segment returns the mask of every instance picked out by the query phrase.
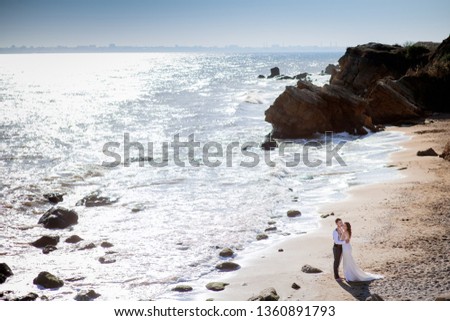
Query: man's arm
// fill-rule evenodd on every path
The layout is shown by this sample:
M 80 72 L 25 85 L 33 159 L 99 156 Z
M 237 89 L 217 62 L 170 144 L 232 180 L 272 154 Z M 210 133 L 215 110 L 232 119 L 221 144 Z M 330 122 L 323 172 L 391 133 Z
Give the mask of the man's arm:
M 334 229 L 333 234 L 333 239 L 335 244 L 342 245 L 345 243 L 345 240 L 341 240 L 339 239 L 339 235 L 336 229 L 335 231 Z

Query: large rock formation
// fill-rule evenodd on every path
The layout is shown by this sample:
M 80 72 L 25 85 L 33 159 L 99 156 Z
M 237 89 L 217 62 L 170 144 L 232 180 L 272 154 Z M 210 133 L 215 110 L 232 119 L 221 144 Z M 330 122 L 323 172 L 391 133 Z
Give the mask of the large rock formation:
M 431 43 L 418 43 L 404 47 L 397 45 L 388 45 L 372 43 L 349 48 L 339 62 L 339 70 L 332 75 L 329 86 L 320 87 L 301 81 L 295 86 L 288 86 L 285 90 L 266 111 L 266 120 L 273 125 L 272 138 L 290 138 L 305 137 L 328 131 L 340 132 L 344 131 L 354 134 L 365 134 L 367 129 L 375 131 L 378 124 L 396 123 L 419 118 L 430 112 L 450 112 L 450 50 L 450 36 L 439 45 Z
M 375 129 L 370 119 L 365 112 L 367 108 L 365 100 L 353 94 L 343 87 L 334 85 L 327 85 L 323 87 L 319 87 L 307 82 L 299 81 L 297 87 L 291 86 L 286 87 L 286 90 L 276 99 L 274 103 L 265 113 L 266 117 L 265 120 L 273 125 L 272 135 L 276 138 L 287 138 L 306 137 L 318 132 L 334 131 L 338 132 L 347 131 L 355 134 L 362 131 L 362 127 L 365 126 L 371 129 Z

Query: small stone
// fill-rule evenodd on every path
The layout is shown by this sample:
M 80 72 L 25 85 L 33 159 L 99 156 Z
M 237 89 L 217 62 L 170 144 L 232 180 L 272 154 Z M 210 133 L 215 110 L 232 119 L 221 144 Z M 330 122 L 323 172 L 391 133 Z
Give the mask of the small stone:
M 232 257 L 234 255 L 234 251 L 232 249 L 228 248 L 225 248 L 220 251 L 219 256 L 224 257 Z
M 71 244 L 77 243 L 83 240 L 82 238 L 77 235 L 73 235 L 71 236 L 64 241 L 67 243 L 73 243 Z
M 294 282 L 291 286 L 291 288 L 295 290 L 299 290 L 301 288 L 298 284 Z
M 256 236 L 256 240 L 264 240 L 269 238 L 269 236 L 265 234 L 259 234 Z
M 88 290 L 90 291 L 82 290 L 84 291 L 80 291 L 74 298 L 74 300 L 79 301 L 90 301 L 94 300 L 100 296 L 102 296 L 93 290 Z
M 298 210 L 290 210 L 287 212 L 287 216 L 291 218 L 292 218 L 296 217 L 301 216 L 301 212 Z
M 279 250 L 278 248 L 278 252 L 284 252 L 284 249 L 280 248 Z
M 207 289 L 213 291 L 223 291 L 228 284 L 229 286 L 229 283 L 219 282 L 211 282 L 206 285 L 206 287 Z
M 310 274 L 314 274 L 323 272 L 323 271 L 317 268 L 313 267 L 309 265 L 304 265 L 301 269 L 302 272 Z
M 216 265 L 216 269 L 217 269 L 223 272 L 226 272 L 238 270 L 240 267 L 241 266 L 236 263 L 232 262 L 224 262 Z
M 269 225 L 275 225 L 276 223 L 276 221 L 270 221 L 266 223 Z
M 188 292 L 193 290 L 193 288 L 191 286 L 187 285 L 178 285 L 173 288 L 172 287 L 172 291 L 179 292 Z
M 277 229 L 277 227 L 273 226 L 267 228 L 266 227 L 265 232 L 270 232 L 278 230 Z
M 109 248 L 115 246 L 111 243 L 106 241 L 103 242 L 99 245 L 103 248 Z
M 33 284 L 41 286 L 44 288 L 59 288 L 63 286 L 64 282 L 60 279 L 52 274 L 46 271 L 42 271 L 44 272 L 40 272 L 38 276 L 33 280 Z

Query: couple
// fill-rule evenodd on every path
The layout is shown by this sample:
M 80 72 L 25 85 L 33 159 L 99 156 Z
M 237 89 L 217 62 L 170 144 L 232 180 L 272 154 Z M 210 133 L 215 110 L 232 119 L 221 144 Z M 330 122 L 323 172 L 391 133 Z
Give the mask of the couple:
M 366 282 L 382 278 L 383 276 L 365 272 L 358 267 L 352 256 L 352 248 L 350 242 L 352 234 L 351 225 L 347 222 L 343 223 L 341 219 L 337 218 L 335 222 L 337 226 L 333 232 L 334 248 L 333 246 L 334 262 L 334 276 L 337 281 L 342 281 L 339 275 L 339 268 L 341 257 L 343 260 L 343 268 L 345 280 L 351 282 Z

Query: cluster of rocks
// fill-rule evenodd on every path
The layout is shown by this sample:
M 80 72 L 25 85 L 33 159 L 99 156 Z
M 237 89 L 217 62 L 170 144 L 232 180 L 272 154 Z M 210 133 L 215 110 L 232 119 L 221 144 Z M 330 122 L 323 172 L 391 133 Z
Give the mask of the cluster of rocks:
M 270 75 L 267 76 L 267 80 L 268 79 L 272 79 L 273 78 L 279 80 L 291 80 L 295 79 L 300 80 L 307 80 L 307 77 L 309 74 L 305 72 L 303 73 L 298 74 L 294 76 L 289 76 L 281 74 L 280 73 L 280 69 L 277 67 L 275 67 L 270 69 Z M 258 75 L 259 80 L 260 79 L 262 79 L 266 78 L 266 76 L 262 75 Z
M 45 228 L 52 230 L 61 230 L 66 229 L 78 223 L 79 216 L 75 211 L 59 206 L 53 206 L 44 213 L 37 222 Z M 57 289 L 64 286 L 64 281 L 48 271 L 42 271 L 38 275 L 32 282 L 41 289 Z M 60 235 L 44 235 L 29 244 L 41 250 L 45 255 L 56 250 L 60 239 Z M 118 200 L 107 197 L 101 196 L 99 192 L 93 192 L 77 202 L 76 206 L 85 206 L 87 207 L 109 205 Z M 5 291 L 0 293 L 0 300 L 15 301 L 25 301 L 36 300 L 39 296 L 34 293 L 30 293 L 24 296 L 15 296 L 12 291 Z M 87 301 L 96 299 L 100 295 L 93 290 L 82 290 L 76 295 L 74 299 L 80 301 Z M 63 197 L 66 194 L 56 192 L 42 195 L 50 204 L 54 205 L 64 201 Z M 8 277 L 14 276 L 13 273 L 6 263 L 0 263 L 0 283 L 4 283 Z M 111 255 L 115 253 L 114 251 L 107 251 L 104 256 L 100 257 L 98 261 L 103 264 L 110 264 L 116 261 Z M 77 235 L 71 235 L 65 239 L 65 243 L 72 244 L 76 244 L 84 240 Z M 89 250 L 97 247 L 95 243 L 89 242 L 78 246 L 78 250 Z M 99 246 L 105 249 L 113 247 L 112 243 L 103 240 Z M 42 296 L 40 300 L 47 300 L 46 296 Z M 80 279 L 69 279 L 69 281 L 75 281 Z
M 419 119 L 431 112 L 450 112 L 450 59 L 450 36 L 440 44 L 420 43 L 407 47 L 374 43 L 348 48 L 344 56 L 339 59 L 339 68 L 331 72 L 330 85 L 319 87 L 302 80 L 295 86 L 287 86 L 285 90 L 265 112 L 266 121 L 272 124 L 273 129 L 271 134 L 272 138 L 290 138 L 309 137 L 317 133 L 323 133 L 327 131 L 346 132 L 357 135 L 363 135 L 370 131 L 380 130 L 384 124 L 397 124 Z

